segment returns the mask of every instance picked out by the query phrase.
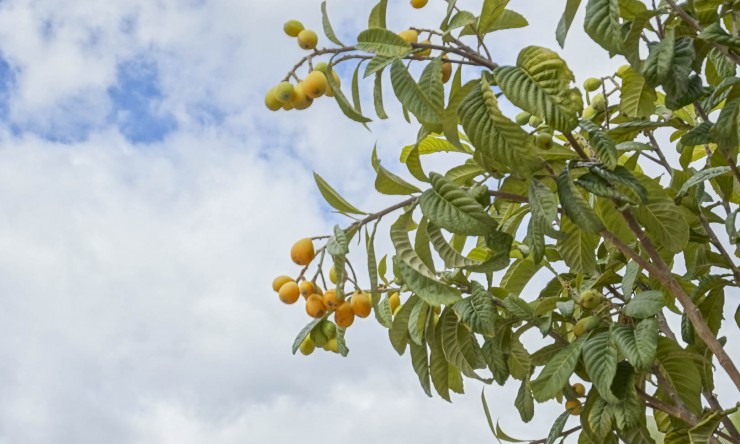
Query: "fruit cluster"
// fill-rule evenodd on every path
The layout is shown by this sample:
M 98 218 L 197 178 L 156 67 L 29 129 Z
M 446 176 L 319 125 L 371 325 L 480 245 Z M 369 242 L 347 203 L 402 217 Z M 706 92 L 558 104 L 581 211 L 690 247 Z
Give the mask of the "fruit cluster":
M 305 355 L 312 353 L 316 346 L 331 351 L 338 352 L 338 346 L 336 336 L 336 326 L 346 329 L 354 323 L 355 317 L 365 318 L 369 316 L 372 310 L 372 302 L 370 296 L 367 292 L 358 289 L 345 299 L 338 294 L 335 288 L 330 288 L 323 291 L 315 280 L 307 280 L 301 277 L 299 282 L 289 276 L 281 275 L 274 279 L 272 285 L 282 303 L 291 305 L 297 302 L 302 296 L 305 300 L 305 310 L 310 317 L 321 320 L 304 340 L 300 348 L 301 352 Z M 304 267 L 303 275 L 316 256 L 316 252 L 311 238 L 303 238 L 292 246 L 290 254 L 293 262 Z M 332 283 L 337 284 L 333 266 L 329 273 L 329 278 Z M 401 303 L 396 292 L 395 297 L 396 306 Z M 395 304 L 393 295 L 390 299 L 391 307 Z M 327 319 L 333 313 L 334 323 Z
M 580 383 L 576 383 L 570 386 L 576 397 L 571 399 L 568 399 L 565 403 L 565 408 L 570 411 L 571 415 L 575 416 L 580 415 L 582 407 L 581 401 L 577 399 L 579 397 L 586 397 L 586 390 L 584 385 Z

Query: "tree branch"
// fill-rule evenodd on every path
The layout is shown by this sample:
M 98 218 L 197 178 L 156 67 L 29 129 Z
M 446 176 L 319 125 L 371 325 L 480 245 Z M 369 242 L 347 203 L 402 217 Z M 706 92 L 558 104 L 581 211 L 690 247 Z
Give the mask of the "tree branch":
M 673 0 L 666 0 L 666 2 L 677 15 L 685 22 L 695 30 L 700 33 L 704 30 L 703 29 L 699 22 L 692 17 Z M 740 56 L 731 51 L 725 46 L 712 42 L 708 42 L 715 47 L 724 55 L 733 61 L 735 64 L 740 65 Z

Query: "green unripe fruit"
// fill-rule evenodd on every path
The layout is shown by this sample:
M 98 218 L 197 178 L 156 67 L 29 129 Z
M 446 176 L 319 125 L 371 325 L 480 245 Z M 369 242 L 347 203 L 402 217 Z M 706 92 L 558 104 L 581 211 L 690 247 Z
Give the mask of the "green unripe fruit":
M 265 97 L 265 104 L 268 109 L 272 111 L 276 111 L 282 108 L 283 103 L 278 100 L 275 93 L 275 88 L 268 91 Z
M 289 82 L 285 81 L 278 84 L 275 88 L 275 97 L 282 103 L 290 102 L 294 98 L 295 94 L 294 86 Z
M 529 125 L 535 128 L 536 128 L 543 123 L 543 121 L 540 117 L 536 116 L 531 116 L 529 120 Z
M 318 42 L 318 35 L 314 31 L 305 29 L 299 32 L 297 37 L 298 45 L 303 49 L 308 50 L 312 50 L 317 46 Z
M 581 307 L 587 310 L 592 310 L 600 305 L 604 300 L 604 296 L 596 290 L 587 290 L 580 295 L 578 303 L 582 306 Z
M 284 31 L 288 36 L 293 37 L 297 37 L 300 32 L 304 29 L 304 25 L 300 21 L 296 20 L 290 20 L 285 23 L 283 27 Z
M 626 64 L 619 67 L 616 72 L 617 76 L 622 77 L 624 77 L 631 68 L 631 66 Z
M 329 351 L 336 353 L 339 353 L 338 344 L 338 342 L 336 338 L 331 338 L 333 339 L 328 340 L 324 346 L 323 345 L 324 350 Z
M 599 94 L 594 95 L 592 99 L 591 100 L 591 105 L 595 111 L 601 111 L 605 110 L 606 102 L 606 100 L 603 94 L 599 93 Z
M 598 90 L 602 85 L 602 80 L 597 78 L 589 78 L 584 81 L 583 87 L 584 86 L 585 91 L 592 92 Z
M 600 324 L 601 320 L 598 316 L 589 316 L 578 321 L 575 325 L 573 329 L 573 334 L 577 337 L 579 337 L 595 328 Z
M 545 124 L 541 124 L 537 129 L 537 132 L 542 133 L 547 133 L 552 135 L 553 133 L 553 129 L 549 126 Z
M 590 120 L 591 119 L 596 115 L 596 110 L 591 106 L 587 106 L 584 110 L 582 114 L 582 118 L 586 120 Z
M 324 347 L 329 339 L 320 328 L 314 328 L 310 334 L 310 338 L 313 342 L 315 346 L 320 347 Z
M 332 322 L 327 320 L 325 320 L 321 322 L 320 326 L 321 330 L 328 339 L 331 339 L 336 337 L 337 331 L 336 325 Z
M 523 126 L 529 123 L 531 117 L 532 117 L 530 113 L 529 113 L 525 111 L 518 113 L 515 118 L 516 123 L 521 126 Z
M 311 354 L 315 349 L 315 345 L 311 339 L 308 335 L 302 342 L 300 346 L 300 350 L 303 355 L 307 356 Z
M 542 149 L 548 150 L 552 148 L 553 144 L 553 139 L 552 135 L 548 133 L 543 132 L 537 134 L 535 141 L 537 146 Z
M 314 70 L 319 71 L 325 73 L 328 67 L 328 64 L 325 62 L 319 62 L 314 65 Z

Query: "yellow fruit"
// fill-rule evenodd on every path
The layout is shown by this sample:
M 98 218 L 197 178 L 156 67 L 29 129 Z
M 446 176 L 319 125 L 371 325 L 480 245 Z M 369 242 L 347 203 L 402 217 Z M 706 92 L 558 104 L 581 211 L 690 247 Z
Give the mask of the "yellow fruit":
M 323 296 L 323 300 L 325 304 L 329 310 L 336 309 L 343 301 L 339 300 L 337 295 L 335 289 L 330 289 L 325 292 Z
M 591 106 L 587 106 L 584 110 L 582 114 L 582 118 L 588 120 L 592 119 L 596 114 L 596 110 Z
M 277 277 L 273 280 L 272 287 L 274 291 L 278 292 L 282 286 L 284 284 L 294 280 L 290 277 L 285 275 L 282 275 Z
M 552 142 L 553 138 L 551 134 L 543 132 L 536 134 L 535 142 L 538 147 L 542 149 L 548 150 L 552 148 L 553 143 Z
M 580 397 L 585 396 L 586 390 L 584 385 L 580 383 L 576 383 L 571 386 L 574 391 L 576 395 Z
M 423 8 L 428 2 L 428 0 L 411 0 L 411 4 L 413 8 L 419 9 Z
M 327 309 L 322 298 L 315 294 L 309 296 L 306 301 L 306 311 L 308 315 L 314 318 L 321 318 L 325 314 Z
M 335 353 L 339 353 L 338 344 L 338 342 L 336 338 L 332 338 L 327 341 L 323 348 L 327 351 L 331 351 Z
M 439 314 L 435 313 L 433 319 L 433 326 L 435 327 L 437 326 L 440 319 L 440 318 Z
M 325 320 L 320 323 L 320 327 L 325 336 L 330 339 L 335 338 L 337 334 L 337 326 L 329 320 Z
M 442 64 L 442 79 L 443 83 L 447 83 L 450 79 L 452 75 L 452 64 L 448 62 L 446 62 Z
M 292 247 L 290 252 L 292 261 L 301 266 L 306 266 L 314 259 L 315 253 L 312 239 L 308 238 L 304 238 L 295 243 Z
M 580 415 L 581 411 L 581 402 L 577 400 L 570 400 L 565 403 L 565 409 L 570 410 L 571 414 L 575 416 Z
M 525 111 L 522 111 L 516 115 L 515 120 L 518 125 L 523 126 L 528 124 L 531 117 L 532 117 L 531 114 Z
M 537 128 L 541 123 L 542 125 L 543 121 L 540 117 L 536 116 L 531 116 L 529 120 L 529 125 L 535 128 Z
M 314 31 L 305 29 L 300 31 L 297 37 L 298 44 L 302 49 L 309 50 L 313 49 L 317 46 L 318 40 L 318 35 Z
M 275 88 L 275 97 L 282 103 L 289 102 L 293 100 L 295 94 L 294 87 L 290 82 L 285 81 L 278 84 Z
M 319 97 L 323 95 L 326 91 L 328 86 L 326 76 L 320 71 L 315 70 L 310 73 L 307 76 L 303 81 L 303 86 L 307 96 L 314 99 Z
M 431 48 L 427 48 L 415 54 L 422 57 L 426 57 L 430 56 L 432 51 Z M 426 44 L 431 44 L 431 41 L 429 40 L 424 40 L 419 43 Z
M 304 281 L 300 283 L 299 287 L 301 295 L 305 298 L 306 298 L 312 294 L 317 294 L 316 287 L 313 282 L 309 281 Z
M 283 107 L 283 103 L 278 100 L 275 93 L 275 88 L 271 88 L 267 93 L 265 97 L 265 104 L 268 109 L 272 111 L 276 111 Z
M 403 306 L 403 304 L 401 304 L 394 310 L 393 311 L 393 316 L 395 317 L 402 308 Z
M 402 39 L 408 43 L 417 43 L 418 41 L 418 32 L 415 30 L 408 29 L 410 30 L 401 31 L 398 34 Z
M 288 111 L 294 109 L 292 102 L 287 102 L 282 104 L 282 109 Z
M 332 283 L 335 284 L 337 283 L 337 279 L 336 272 L 334 267 L 333 265 L 330 269 L 329 274 L 329 278 Z
M 602 80 L 598 78 L 587 78 L 584 82 L 583 86 L 586 91 L 591 92 L 598 90 L 602 85 Z
M 353 313 L 357 316 L 362 318 L 366 318 L 370 314 L 372 307 L 372 302 L 368 294 L 364 292 L 359 291 L 355 291 L 350 299 L 350 303 Z
M 579 320 L 575 325 L 573 329 L 573 333 L 577 338 L 587 333 L 597 327 L 600 323 L 600 318 L 597 316 L 590 316 Z
M 293 281 L 289 281 L 282 285 L 279 290 L 279 297 L 281 301 L 287 304 L 292 304 L 296 302 L 300 296 L 300 291 L 298 285 Z
M 350 304 L 346 302 L 342 302 L 335 310 L 335 319 L 336 325 L 342 328 L 348 328 L 353 324 L 355 316 Z
M 301 342 L 300 349 L 301 353 L 306 356 L 310 355 L 315 349 L 315 345 L 311 339 L 309 335 Z
M 396 308 L 400 307 L 400 297 L 398 292 L 395 292 L 389 296 L 389 304 L 391 312 L 395 312 Z
M 295 109 L 302 110 L 306 109 L 312 104 L 313 100 L 306 95 L 302 81 L 294 87 L 294 91 L 295 95 L 291 103 Z
M 313 343 L 318 347 L 324 347 L 329 339 L 320 328 L 315 327 L 310 333 L 310 337 Z
M 604 296 L 596 290 L 588 290 L 580 294 L 578 302 L 581 307 L 587 310 L 592 310 L 600 305 L 604 300 Z
M 296 20 L 290 20 L 285 23 L 283 27 L 284 31 L 288 36 L 293 37 L 297 37 L 302 30 L 304 29 L 304 25 L 300 21 Z

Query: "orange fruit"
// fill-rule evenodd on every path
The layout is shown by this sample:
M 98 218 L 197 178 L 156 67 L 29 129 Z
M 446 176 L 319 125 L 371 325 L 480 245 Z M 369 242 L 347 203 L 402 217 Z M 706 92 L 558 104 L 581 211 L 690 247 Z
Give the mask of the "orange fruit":
M 570 400 L 565 403 L 565 407 L 566 409 L 571 411 L 571 415 L 578 416 L 581 412 L 581 402 L 577 400 Z
M 335 322 L 339 327 L 343 328 L 347 328 L 351 326 L 354 321 L 355 315 L 352 309 L 350 304 L 346 302 L 342 302 L 335 310 Z
M 398 292 L 394 292 L 394 293 L 390 295 L 389 299 L 388 299 L 391 312 L 395 314 L 396 307 L 397 309 L 400 305 L 400 297 Z
M 571 386 L 572 388 L 579 397 L 585 396 L 586 392 L 585 386 L 580 383 L 576 383 Z
M 343 301 L 339 300 L 337 295 L 335 289 L 330 289 L 325 292 L 323 296 L 323 300 L 328 309 L 332 310 L 337 308 Z
M 350 299 L 350 303 L 352 310 L 357 317 L 366 318 L 370 314 L 372 307 L 372 302 L 368 294 L 360 291 L 355 291 Z
M 322 298 L 315 294 L 309 296 L 306 301 L 306 311 L 308 315 L 314 318 L 321 318 L 326 312 L 327 308 Z
M 313 282 L 309 281 L 302 281 L 299 286 L 300 292 L 303 297 L 306 298 L 312 294 L 317 294 L 316 287 Z
M 281 301 L 287 304 L 291 304 L 295 303 L 300 296 L 300 290 L 297 284 L 293 281 L 289 281 L 281 286 L 279 292 L 279 297 Z
M 273 280 L 272 287 L 274 291 L 278 292 L 282 286 L 284 284 L 294 280 L 290 277 L 285 275 L 282 275 L 277 277 Z
M 315 255 L 315 252 L 312 239 L 308 238 L 305 238 L 298 241 L 292 246 L 290 254 L 291 254 L 291 258 L 295 263 L 299 265 L 304 266 L 308 265 L 313 259 Z

